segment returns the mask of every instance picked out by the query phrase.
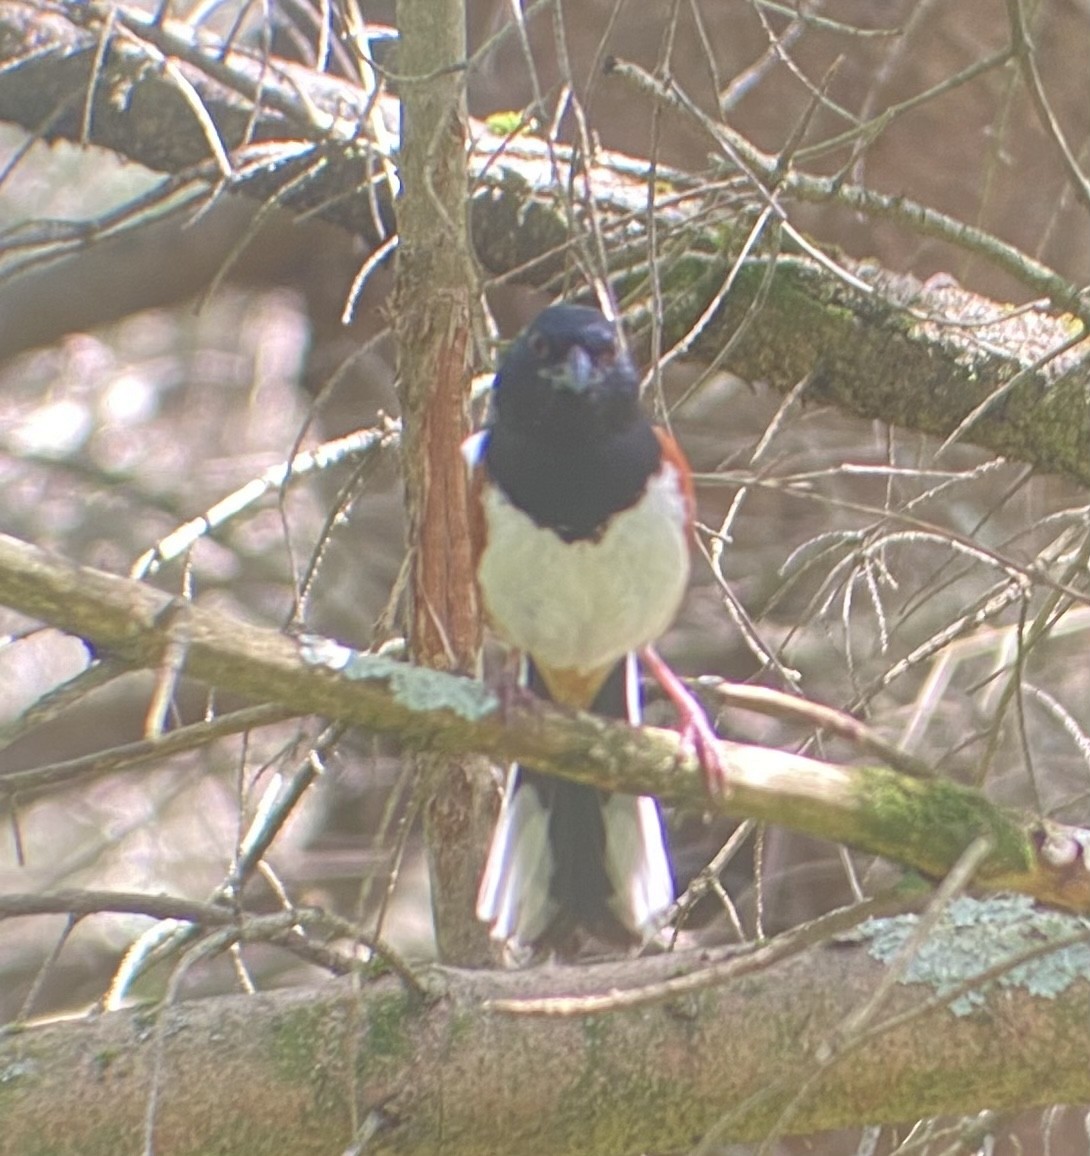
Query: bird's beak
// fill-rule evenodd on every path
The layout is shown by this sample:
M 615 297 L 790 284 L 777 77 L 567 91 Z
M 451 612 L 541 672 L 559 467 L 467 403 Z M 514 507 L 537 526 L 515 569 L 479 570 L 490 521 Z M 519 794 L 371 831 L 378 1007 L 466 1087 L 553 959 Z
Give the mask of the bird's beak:
M 573 345 L 567 355 L 564 372 L 559 378 L 557 384 L 573 393 L 580 394 L 586 392 L 594 383 L 598 377 L 592 357 L 581 345 Z

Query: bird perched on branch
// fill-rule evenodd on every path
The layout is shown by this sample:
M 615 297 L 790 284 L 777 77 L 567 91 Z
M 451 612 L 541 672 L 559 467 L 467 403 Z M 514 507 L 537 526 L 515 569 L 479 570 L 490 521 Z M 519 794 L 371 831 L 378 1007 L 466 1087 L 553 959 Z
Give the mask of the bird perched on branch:
M 651 646 L 671 625 L 688 585 L 694 505 L 690 466 L 672 436 L 651 423 L 640 408 L 638 379 L 613 323 L 596 309 L 566 304 L 546 308 L 511 345 L 494 379 L 491 424 L 465 445 L 473 475 L 470 513 L 481 601 L 488 623 L 501 640 L 528 659 L 529 687 L 556 703 L 640 723 L 639 660 L 645 664 L 680 710 L 684 738 L 697 750 L 711 790 L 722 790 L 725 777 L 714 732 L 700 706 Z M 511 771 L 479 894 L 478 912 L 497 938 L 518 947 L 567 951 L 580 930 L 607 942 L 639 942 L 654 933 L 675 895 L 659 807 L 654 799 L 606 792 L 516 766 Z

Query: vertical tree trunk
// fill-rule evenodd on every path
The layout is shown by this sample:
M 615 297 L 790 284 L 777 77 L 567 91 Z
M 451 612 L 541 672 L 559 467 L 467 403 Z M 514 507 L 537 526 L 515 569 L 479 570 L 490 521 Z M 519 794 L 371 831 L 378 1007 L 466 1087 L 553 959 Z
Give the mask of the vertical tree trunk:
M 404 424 L 403 458 L 412 564 L 408 637 L 415 662 L 442 669 L 473 673 L 479 661 L 480 627 L 466 516 L 466 471 L 459 448 L 469 429 L 470 325 L 474 272 L 468 238 L 467 125 L 464 95 L 466 45 L 464 0 L 397 0 L 397 19 L 400 35 L 397 59 L 401 104 L 399 232 L 394 324 L 398 340 L 399 391 Z M 488 958 L 488 936 L 473 915 L 482 848 L 494 809 L 489 775 L 478 760 L 426 765 L 425 824 L 437 941 L 441 959 L 462 965 L 480 964 Z

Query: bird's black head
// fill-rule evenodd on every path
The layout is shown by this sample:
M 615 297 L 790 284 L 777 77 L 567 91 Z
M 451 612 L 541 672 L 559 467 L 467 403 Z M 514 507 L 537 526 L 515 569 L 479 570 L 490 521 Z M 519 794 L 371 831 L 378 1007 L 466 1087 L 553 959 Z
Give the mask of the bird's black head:
M 624 429 L 639 416 L 638 379 L 625 350 L 619 346 L 616 328 L 599 310 L 583 306 L 565 304 L 548 307 L 519 335 L 502 361 L 494 383 L 493 405 L 496 424 L 545 439 L 592 439 Z
M 612 324 L 598 310 L 574 305 L 560 305 L 547 308 L 524 330 L 505 355 L 494 383 L 492 424 L 485 443 L 484 457 L 491 480 L 511 502 L 541 526 L 554 530 L 565 542 L 595 537 L 616 513 L 631 506 L 644 491 L 649 475 L 660 467 L 662 449 L 651 425 L 640 409 L 638 378 Z

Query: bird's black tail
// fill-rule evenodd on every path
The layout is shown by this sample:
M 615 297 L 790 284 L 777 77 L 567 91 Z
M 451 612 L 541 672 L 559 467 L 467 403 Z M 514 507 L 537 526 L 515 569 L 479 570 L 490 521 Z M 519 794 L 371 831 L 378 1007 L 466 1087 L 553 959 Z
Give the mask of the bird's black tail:
M 521 947 L 564 951 L 581 929 L 601 941 L 630 944 L 641 942 L 658 929 L 659 919 L 674 899 L 674 889 L 660 811 L 655 799 L 606 792 L 516 766 L 511 769 L 478 898 L 478 916 L 491 925 L 493 937 Z M 593 712 L 638 723 L 641 719 L 636 658 L 632 654 L 611 673 L 592 706 Z M 545 698 L 548 694 L 532 667 L 529 686 Z

